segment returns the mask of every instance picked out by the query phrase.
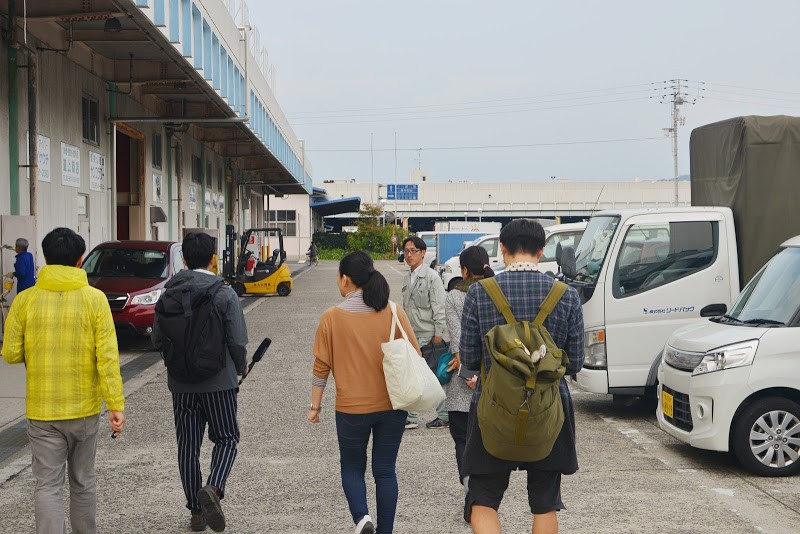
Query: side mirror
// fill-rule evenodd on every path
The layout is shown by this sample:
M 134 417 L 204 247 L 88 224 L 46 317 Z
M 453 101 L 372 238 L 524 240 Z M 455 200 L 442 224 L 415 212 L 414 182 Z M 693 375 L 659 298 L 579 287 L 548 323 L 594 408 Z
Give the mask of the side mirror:
M 568 279 L 574 279 L 577 271 L 576 266 L 576 261 L 574 249 L 570 245 L 562 248 L 561 261 L 561 265 L 563 273 Z
M 556 262 L 559 267 L 561 267 L 562 263 L 563 248 L 561 242 L 559 242 L 556 246 L 555 256 Z

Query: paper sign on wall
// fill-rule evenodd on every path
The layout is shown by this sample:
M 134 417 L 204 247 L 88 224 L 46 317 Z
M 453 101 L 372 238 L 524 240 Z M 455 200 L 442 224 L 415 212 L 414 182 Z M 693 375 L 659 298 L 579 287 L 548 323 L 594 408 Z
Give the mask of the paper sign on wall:
M 61 142 L 61 180 L 63 185 L 74 187 L 81 187 L 80 167 L 81 165 L 80 156 L 80 148 L 63 142 Z
M 44 182 L 51 182 L 51 173 L 50 138 L 39 134 L 37 137 L 37 164 L 37 172 L 38 180 Z
M 197 190 L 195 185 L 189 185 L 189 209 L 193 210 L 197 210 Z
M 105 158 L 103 155 L 90 151 L 89 152 L 89 175 L 90 189 L 94 191 L 103 191 L 105 186 Z
M 157 174 L 153 174 L 153 193 L 154 201 L 160 203 L 163 201 L 162 190 L 163 192 L 163 177 Z

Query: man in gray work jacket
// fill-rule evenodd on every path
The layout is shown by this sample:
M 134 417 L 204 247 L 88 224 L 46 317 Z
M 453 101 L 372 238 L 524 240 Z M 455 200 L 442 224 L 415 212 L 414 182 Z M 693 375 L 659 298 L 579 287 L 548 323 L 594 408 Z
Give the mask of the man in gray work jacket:
M 240 302 L 234 291 L 228 286 L 222 286 L 214 295 L 214 305 L 224 321 L 226 357 L 224 367 L 210 378 L 197 382 L 180 382 L 169 375 L 168 386 L 172 394 L 178 449 L 179 469 L 187 502 L 186 507 L 191 510 L 190 528 L 194 531 L 204 531 L 208 525 L 216 532 L 225 530 L 225 520 L 220 501 L 224 495 L 226 482 L 237 454 L 237 447 L 240 437 L 237 416 L 238 375 L 246 374 L 246 360 L 247 330 Z M 165 287 L 168 292 L 188 288 L 192 295 L 204 292 L 221 280 L 210 271 L 216 250 L 214 239 L 206 233 L 192 232 L 183 239 L 182 252 L 189 270 L 181 271 L 169 280 Z M 200 466 L 200 451 L 206 424 L 210 441 L 214 443 L 209 476 L 204 486 Z M 159 351 L 165 346 L 165 334 L 156 315 L 151 339 Z
M 446 293 L 440 275 L 424 263 L 426 244 L 421 238 L 414 236 L 406 238 L 403 242 L 403 253 L 410 270 L 404 277 L 402 289 L 403 307 L 409 319 L 420 346 L 429 343 L 441 343 L 446 327 L 444 306 Z M 437 408 L 438 417 L 426 424 L 426 428 L 448 428 L 448 414 L 443 401 Z M 418 428 L 418 413 L 409 412 L 405 429 Z

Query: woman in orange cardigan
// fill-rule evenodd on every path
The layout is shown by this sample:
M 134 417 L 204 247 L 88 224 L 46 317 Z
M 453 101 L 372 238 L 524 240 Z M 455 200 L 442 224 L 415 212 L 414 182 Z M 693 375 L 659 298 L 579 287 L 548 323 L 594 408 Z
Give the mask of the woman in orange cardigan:
M 372 258 L 359 250 L 348 255 L 340 261 L 337 283 L 340 293 L 345 299 L 341 304 L 324 311 L 315 338 L 311 405 L 306 418 L 311 423 L 320 423 L 321 402 L 328 375 L 332 373 L 336 383 L 336 423 L 340 454 L 342 484 L 356 528 L 356 534 L 390 534 L 393 530 L 398 493 L 395 465 L 404 430 L 407 413 L 401 410 L 393 410 L 384 378 L 381 343 L 388 341 L 393 315 L 388 305 L 390 287 L 382 274 L 375 270 Z M 374 524 L 367 507 L 365 475 L 368 442 L 372 434 L 372 471 L 376 486 L 377 520 Z M 397 314 L 403 328 L 419 353 L 419 347 L 405 312 L 398 307 Z M 402 337 L 398 329 L 396 337 Z

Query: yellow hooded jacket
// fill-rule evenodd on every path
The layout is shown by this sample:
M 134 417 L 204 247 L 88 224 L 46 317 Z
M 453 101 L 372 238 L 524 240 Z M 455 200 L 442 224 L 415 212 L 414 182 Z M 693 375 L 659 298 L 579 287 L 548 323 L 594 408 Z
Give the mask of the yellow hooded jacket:
M 28 419 L 48 421 L 75 419 L 95 415 L 101 411 L 101 397 L 105 399 L 108 410 L 124 412 L 124 400 L 116 333 L 108 301 L 102 292 L 88 285 L 86 272 L 79 268 L 48 264 L 41 271 L 35 286 L 19 294 L 13 301 L 6 323 L 2 355 L 7 363 L 26 363 L 26 405 Z

